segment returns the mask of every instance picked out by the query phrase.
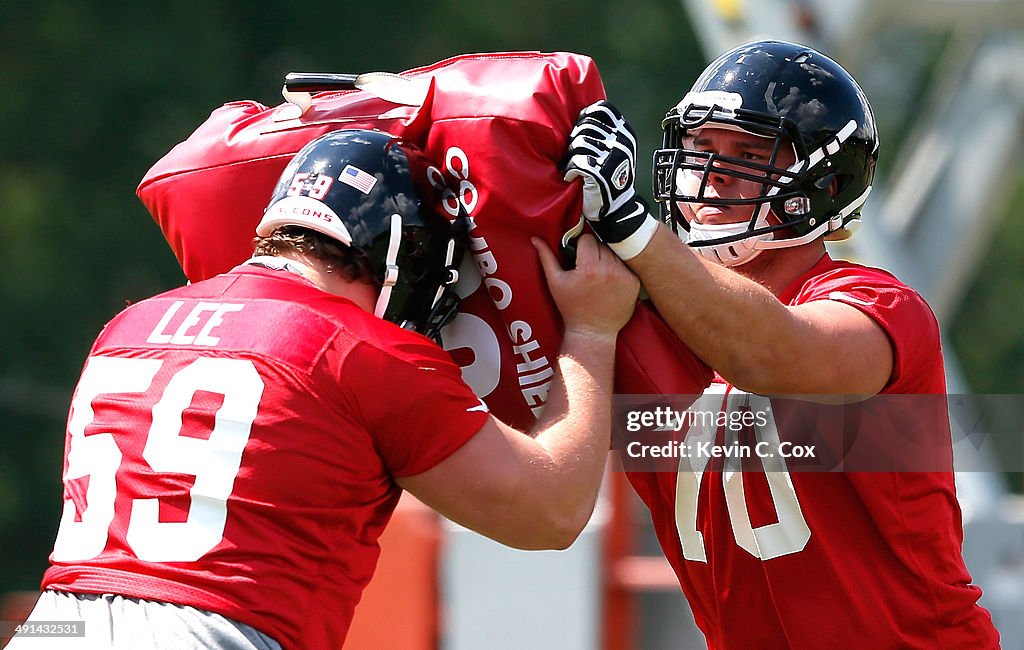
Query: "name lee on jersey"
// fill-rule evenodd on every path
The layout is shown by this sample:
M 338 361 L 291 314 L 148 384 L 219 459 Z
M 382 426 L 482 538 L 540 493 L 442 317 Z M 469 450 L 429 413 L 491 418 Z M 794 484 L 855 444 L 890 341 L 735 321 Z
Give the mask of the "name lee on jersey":
M 235 303 L 197 302 L 176 328 L 169 327 L 176 314 L 186 302 L 175 300 L 163 315 L 147 339 L 148 344 L 168 344 L 207 346 L 215 346 L 220 342 L 220 338 L 214 335 L 214 330 L 223 323 L 225 314 L 242 310 L 244 305 Z

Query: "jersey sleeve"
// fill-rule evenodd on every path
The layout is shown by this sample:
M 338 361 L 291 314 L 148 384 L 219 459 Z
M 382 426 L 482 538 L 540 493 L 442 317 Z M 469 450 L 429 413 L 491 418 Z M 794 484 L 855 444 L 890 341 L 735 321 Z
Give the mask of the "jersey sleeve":
M 387 469 L 396 477 L 416 475 L 432 468 L 456 451 L 479 431 L 490 416 L 487 408 L 462 379 L 460 369 L 442 349 L 423 337 L 411 336 L 404 340 L 384 348 L 363 344 L 351 352 L 342 372 L 351 400 L 358 404 L 364 422 Z
M 941 362 L 940 332 L 936 318 L 926 301 L 914 290 L 883 271 L 864 267 L 851 267 L 825 273 L 805 285 L 797 302 L 802 303 L 820 300 L 831 300 L 852 306 L 869 316 L 883 329 L 890 341 L 893 351 L 893 370 L 884 392 L 917 393 L 932 393 L 936 387 L 925 385 L 929 378 L 934 377 L 931 365 Z

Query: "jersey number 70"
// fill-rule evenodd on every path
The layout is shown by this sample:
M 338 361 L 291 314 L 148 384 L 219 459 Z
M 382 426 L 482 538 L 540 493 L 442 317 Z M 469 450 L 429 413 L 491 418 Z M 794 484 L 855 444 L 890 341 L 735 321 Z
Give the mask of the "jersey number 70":
M 804 549 L 811 535 L 784 459 L 780 454 L 760 456 L 778 521 L 755 528 L 751 524 L 745 497 L 740 458 L 727 458 L 721 476 L 731 527 L 737 544 L 754 557 L 765 560 L 799 552 Z M 702 480 L 709 457 L 681 457 L 676 480 L 675 517 L 684 559 L 707 563 L 703 534 L 697 529 L 697 512 Z M 758 442 L 767 442 L 770 448 L 778 449 L 780 439 L 769 398 L 733 389 L 725 397 L 723 384 L 712 384 L 695 404 L 696 409 L 716 412 L 722 407 L 728 416 L 738 408 L 767 414 L 765 427 L 755 426 Z M 686 441 L 692 445 L 704 442 L 714 442 L 718 427 L 695 425 L 688 431 Z M 729 445 L 737 440 L 733 431 L 724 444 Z

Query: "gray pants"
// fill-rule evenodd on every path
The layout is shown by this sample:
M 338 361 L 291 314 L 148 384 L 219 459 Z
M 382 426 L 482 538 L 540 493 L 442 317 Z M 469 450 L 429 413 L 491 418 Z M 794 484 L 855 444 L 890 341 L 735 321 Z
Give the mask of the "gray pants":
M 85 637 L 43 637 L 15 636 L 6 650 L 69 650 L 73 649 L 106 650 L 280 650 L 280 644 L 251 627 L 220 615 L 190 607 L 112 595 L 72 594 L 46 590 L 40 597 L 27 621 L 84 621 Z

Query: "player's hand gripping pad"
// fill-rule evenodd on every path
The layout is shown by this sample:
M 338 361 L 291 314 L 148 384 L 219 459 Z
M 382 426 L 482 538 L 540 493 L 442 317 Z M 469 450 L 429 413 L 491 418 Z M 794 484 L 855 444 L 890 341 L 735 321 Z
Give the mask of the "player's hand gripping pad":
M 577 54 L 519 52 L 463 55 L 400 74 L 409 81 L 409 101 L 390 93 L 373 94 L 372 89 L 317 93 L 305 113 L 289 102 L 272 109 L 251 101 L 232 102 L 217 109 L 188 139 L 174 148 L 146 174 L 137 193 L 159 225 L 189 280 L 197 281 L 225 271 L 250 257 L 255 229 L 278 178 L 289 159 L 310 140 L 329 131 L 345 128 L 374 128 L 390 132 L 420 146 L 439 164 L 453 194 L 448 200 L 454 214 L 459 200 L 472 219 L 470 247 L 458 287 L 462 301 L 458 317 L 443 332 L 444 345 L 463 369 L 464 377 L 498 417 L 518 427 L 528 428 L 546 401 L 561 337 L 561 320 L 547 290 L 530 236 L 541 236 L 557 252 L 563 235 L 580 222 L 581 183 L 566 183 L 559 167 L 572 128 L 581 109 L 604 97 L 603 85 L 592 59 Z M 619 338 L 617 392 L 699 394 L 710 380 L 710 372 L 644 304 Z

